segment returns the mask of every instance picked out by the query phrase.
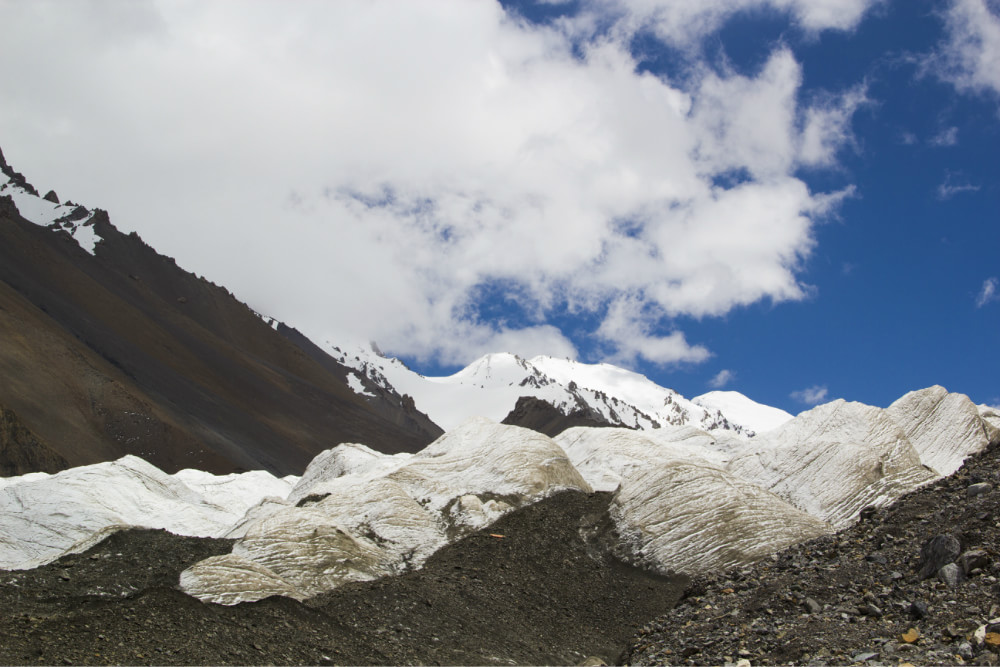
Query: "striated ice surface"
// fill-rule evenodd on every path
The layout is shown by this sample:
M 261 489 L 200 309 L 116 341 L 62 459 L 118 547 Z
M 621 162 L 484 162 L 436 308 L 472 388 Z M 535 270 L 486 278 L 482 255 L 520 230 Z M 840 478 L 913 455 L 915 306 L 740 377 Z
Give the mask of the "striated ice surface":
M 977 406 L 964 394 L 950 393 L 940 385 L 908 393 L 890 405 L 886 412 L 903 430 L 925 465 L 929 466 L 941 475 L 949 475 L 957 470 L 968 456 L 983 450 L 989 443 L 990 438 Z
M 83 550 L 113 531 L 133 526 L 163 528 L 182 535 L 226 536 L 237 540 L 232 553 L 198 562 L 181 575 L 181 589 L 203 600 L 229 605 L 281 594 L 302 600 L 345 583 L 401 573 L 420 566 L 440 547 L 490 523 L 510 511 L 564 489 L 612 491 L 612 513 L 620 536 L 641 562 L 656 569 L 693 573 L 752 561 L 791 544 L 847 526 L 864 506 L 884 504 L 958 466 L 967 456 L 1000 439 L 1000 410 L 971 404 L 967 397 L 934 387 L 905 395 L 886 410 L 841 400 L 820 406 L 752 439 L 728 430 L 707 430 L 688 424 L 643 431 L 620 428 L 571 428 L 553 439 L 532 431 L 479 418 L 466 421 L 417 454 L 384 455 L 356 442 L 341 444 L 317 456 L 300 478 L 276 478 L 260 471 L 220 477 L 189 469 L 170 476 L 136 457 L 68 470 L 55 475 L 35 474 L 0 480 L 0 568 L 17 569 L 48 563 L 64 553 Z
M 793 544 L 831 532 L 833 528 L 829 524 L 794 507 L 774 494 L 730 474 L 716 465 L 679 459 L 654 466 L 634 469 L 625 476 L 613 499 L 612 512 L 620 534 L 630 541 L 644 562 L 660 570 L 692 574 L 754 561 Z
M 280 594 L 303 599 L 347 583 L 397 573 L 422 565 L 437 549 L 469 530 L 483 527 L 506 512 L 564 489 L 591 490 L 559 446 L 545 436 L 523 428 L 500 425 L 479 417 L 444 435 L 416 455 L 382 455 L 362 445 L 344 444 L 318 455 L 289 496 L 290 504 L 243 525 L 244 534 L 231 553 L 193 565 L 181 575 L 181 588 L 199 599 L 224 604 L 261 599 L 281 588 Z

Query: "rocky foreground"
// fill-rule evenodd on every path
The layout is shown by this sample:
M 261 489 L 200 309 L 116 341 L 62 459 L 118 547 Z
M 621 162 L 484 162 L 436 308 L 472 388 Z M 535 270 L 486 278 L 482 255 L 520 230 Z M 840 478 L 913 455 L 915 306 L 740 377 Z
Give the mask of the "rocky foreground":
M 845 531 L 794 546 L 754 565 L 695 578 L 678 607 L 648 623 L 636 634 L 624 659 L 629 664 L 816 664 L 1000 664 L 1000 445 L 994 444 L 969 460 L 957 473 L 901 498 L 892 506 L 864 514 L 861 522 Z
M 613 555 L 618 541 L 607 513 L 610 494 L 566 491 L 510 514 L 488 528 L 441 549 L 417 572 L 347 585 L 301 603 L 283 596 L 229 607 L 201 602 L 177 590 L 179 572 L 200 559 L 228 552 L 233 541 L 181 537 L 161 531 L 128 531 L 117 533 L 83 554 L 65 556 L 53 563 L 28 571 L 0 571 L 0 664 L 577 664 L 585 661 L 614 663 L 640 624 L 676 604 L 688 580 L 681 577 L 662 577 L 626 564 Z

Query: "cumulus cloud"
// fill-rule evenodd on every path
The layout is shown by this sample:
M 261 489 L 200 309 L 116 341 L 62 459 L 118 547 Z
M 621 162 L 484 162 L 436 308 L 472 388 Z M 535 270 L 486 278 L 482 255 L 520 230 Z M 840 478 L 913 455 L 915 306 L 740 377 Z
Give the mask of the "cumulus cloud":
M 708 383 L 709 386 L 714 389 L 720 389 L 728 385 L 735 380 L 736 373 L 728 369 L 723 369 L 712 378 Z
M 817 385 L 790 393 L 790 398 L 807 405 L 817 405 L 827 401 L 828 389 L 826 386 Z
M 924 63 L 926 69 L 963 91 L 1000 95 L 1000 5 L 994 0 L 951 0 L 947 9 L 942 12 L 946 33 L 945 41 Z
M 688 344 L 683 333 L 675 330 L 666 335 L 654 333 L 650 315 L 643 312 L 644 307 L 641 299 L 629 296 L 616 299 L 609 307 L 608 312 L 596 333 L 597 337 L 612 344 L 616 351 L 609 356 L 609 360 L 628 366 L 633 365 L 639 357 L 657 364 L 681 362 L 702 362 L 710 356 L 710 352 L 703 346 Z
M 800 168 L 830 165 L 850 138 L 850 116 L 866 101 L 863 88 L 804 101 L 801 68 L 792 51 L 781 47 L 752 75 L 698 68 L 682 85 L 641 71 L 628 48 L 632 30 L 653 20 L 664 40 L 707 33 L 735 12 L 764 8 L 785 12 L 806 30 L 851 29 L 874 3 L 869 0 L 588 3 L 585 12 L 605 11 L 619 22 L 613 32 L 582 41 L 576 25 L 530 26 L 492 2 L 302 2 L 291 12 L 284 2 L 65 3 L 40 1 L 0 4 L 0 58 L 20 65 L 0 70 L 0 116 L 5 152 L 16 168 L 79 201 L 109 209 L 115 223 L 177 258 L 182 265 L 227 285 L 252 306 L 320 338 L 375 338 L 388 352 L 460 364 L 490 349 L 574 356 L 575 345 L 551 322 L 553 315 L 580 316 L 611 359 L 668 363 L 704 361 L 711 352 L 686 340 L 673 318 L 722 315 L 743 304 L 800 299 L 810 291 L 798 276 L 814 245 L 813 226 L 851 192 L 812 192 L 796 174 Z
M 1000 294 L 998 294 L 998 287 L 1000 287 L 1000 281 L 995 277 L 991 277 L 985 280 L 976 298 L 976 306 L 980 308 L 992 302 L 1000 300 Z

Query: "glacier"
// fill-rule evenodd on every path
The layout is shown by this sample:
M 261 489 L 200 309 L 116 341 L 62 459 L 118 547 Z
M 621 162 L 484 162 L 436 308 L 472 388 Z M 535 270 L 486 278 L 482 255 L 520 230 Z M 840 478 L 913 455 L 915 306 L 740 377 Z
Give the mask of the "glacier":
M 705 429 L 690 424 L 643 431 L 620 428 L 570 428 L 554 439 L 520 427 L 503 425 L 483 417 L 466 420 L 417 454 L 385 455 L 358 443 L 343 443 L 317 456 L 300 478 L 276 478 L 260 471 L 218 477 L 190 469 L 169 476 L 137 457 L 66 470 L 55 475 L 34 474 L 0 480 L 0 568 L 25 570 L 85 549 L 113 531 L 131 527 L 161 528 L 181 534 L 235 538 L 233 552 L 202 561 L 182 572 L 179 588 L 200 599 L 228 605 L 278 594 L 302 600 L 349 582 L 398 574 L 418 567 L 445 544 L 489 525 L 504 514 L 565 489 L 612 493 L 612 513 L 625 555 L 650 568 L 691 574 L 753 561 L 792 544 L 848 526 L 866 506 L 888 504 L 901 495 L 957 469 L 967 457 L 1000 440 L 1000 412 L 973 404 L 966 396 L 932 387 L 908 394 L 885 409 L 840 400 L 817 407 L 752 438 L 729 429 Z

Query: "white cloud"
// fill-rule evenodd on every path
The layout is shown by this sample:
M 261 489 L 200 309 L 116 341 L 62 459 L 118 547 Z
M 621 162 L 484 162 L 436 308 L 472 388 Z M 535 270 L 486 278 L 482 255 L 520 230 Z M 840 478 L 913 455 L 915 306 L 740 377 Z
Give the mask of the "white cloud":
M 790 393 L 790 397 L 795 400 L 808 405 L 817 405 L 826 401 L 828 394 L 828 388 L 825 386 L 816 385 L 811 387 Z
M 1000 294 L 998 294 L 998 287 L 1000 287 L 1000 281 L 995 277 L 991 277 L 985 280 L 976 299 L 976 306 L 980 308 L 992 302 L 1000 300 Z
M 995 0 L 951 0 L 949 7 L 942 14 L 946 31 L 946 39 L 939 49 L 925 63 L 925 68 L 964 91 L 1000 94 L 1000 7 Z
M 604 17 L 610 14 L 618 17 L 616 29 L 627 34 L 631 34 L 642 29 L 651 29 L 664 41 L 678 47 L 696 47 L 701 39 L 715 31 L 734 15 L 764 11 L 780 12 L 789 16 L 802 29 L 810 33 L 818 33 L 825 30 L 853 30 L 872 7 L 881 4 L 881 0 L 697 0 L 590 0 L 583 3 L 593 14 Z M 585 12 L 577 23 L 590 27 L 601 24 L 601 20 Z
M 62 3 L 0 3 L 0 59 L 19 65 L 0 70 L 0 130 L 8 160 L 42 188 L 110 210 L 113 220 L 193 270 L 228 286 L 254 307 L 320 337 L 375 338 L 388 352 L 460 362 L 491 349 L 573 355 L 573 343 L 548 321 L 553 312 L 604 317 L 588 333 L 607 344 L 611 358 L 665 363 L 702 361 L 710 352 L 688 341 L 670 320 L 679 315 L 714 316 L 759 300 L 799 300 L 809 291 L 797 274 L 813 248 L 813 224 L 850 193 L 813 193 L 795 173 L 803 166 L 830 165 L 850 137 L 850 117 L 865 98 L 861 89 L 810 101 L 800 99 L 801 67 L 790 50 L 778 47 L 758 73 L 747 75 L 698 69 L 683 85 L 640 72 L 627 49 L 627 28 L 577 46 L 562 24 L 538 28 L 509 17 L 493 2 L 301 2 L 291 11 L 281 2 Z M 667 35 L 708 30 L 733 12 L 765 7 L 787 12 L 805 30 L 851 29 L 873 3 L 868 0 L 627 4 L 617 15 L 650 8 Z M 502 304 L 498 317 L 483 314 L 483 293 Z
M 930 139 L 930 144 L 935 146 L 948 147 L 957 145 L 958 141 L 958 128 L 953 126 L 944 129 L 936 135 Z
M 616 351 L 609 356 L 609 361 L 631 367 L 640 358 L 658 364 L 667 364 L 681 362 L 700 362 L 710 357 L 710 353 L 705 347 L 698 345 L 692 346 L 687 342 L 683 333 L 675 330 L 664 336 L 653 333 L 649 315 L 643 312 L 643 304 L 640 299 L 633 297 L 622 297 L 615 300 L 610 306 L 607 314 L 596 333 L 597 337 L 614 345 Z
M 720 389 L 728 385 L 735 380 L 736 373 L 728 369 L 723 369 L 712 378 L 708 383 L 709 386 L 714 389 Z
M 969 192 L 975 192 L 980 190 L 980 186 L 968 183 L 957 183 L 953 181 L 953 176 L 949 174 L 946 178 L 944 182 L 939 185 L 937 189 L 937 197 L 942 200 L 946 200 L 951 198 L 958 194 Z

